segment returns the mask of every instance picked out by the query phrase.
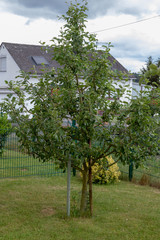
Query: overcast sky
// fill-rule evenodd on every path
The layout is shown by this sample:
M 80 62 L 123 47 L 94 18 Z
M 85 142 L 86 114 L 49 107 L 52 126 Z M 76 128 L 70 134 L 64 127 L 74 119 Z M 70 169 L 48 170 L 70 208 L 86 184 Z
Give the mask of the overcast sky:
M 122 25 L 149 18 L 151 19 L 122 27 L 118 28 L 114 28 L 109 30 L 97 32 L 97 37 L 100 43 L 111 42 L 114 46 L 111 50 L 111 54 L 116 58 L 129 70 L 136 72 L 138 72 L 149 56 L 152 56 L 155 60 L 160 57 L 160 17 L 156 17 L 160 14 L 160 0 L 88 0 L 89 15 L 88 19 L 87 28 L 88 31 L 93 32 Z M 63 23 L 57 20 L 57 16 L 65 13 L 67 9 L 66 0 L 0 0 L 0 43 L 5 42 L 35 44 L 39 44 L 39 41 L 45 41 L 48 43 L 53 37 L 58 35 L 59 30 Z

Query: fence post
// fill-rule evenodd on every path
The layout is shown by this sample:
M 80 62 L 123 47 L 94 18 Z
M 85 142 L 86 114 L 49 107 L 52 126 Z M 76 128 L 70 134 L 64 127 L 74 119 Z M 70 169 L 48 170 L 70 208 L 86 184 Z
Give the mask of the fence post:
M 71 172 L 71 161 L 70 156 L 68 161 L 67 176 L 67 215 L 69 218 L 70 214 L 70 186 Z
M 73 168 L 73 176 L 76 176 L 76 170 L 77 169 Z
M 132 181 L 133 177 L 133 161 L 131 159 L 129 166 L 129 181 Z
M 72 120 L 72 127 L 76 127 L 76 121 L 74 120 Z M 76 170 L 77 169 L 73 168 L 73 176 L 76 176 Z M 76 143 L 76 140 L 75 141 Z

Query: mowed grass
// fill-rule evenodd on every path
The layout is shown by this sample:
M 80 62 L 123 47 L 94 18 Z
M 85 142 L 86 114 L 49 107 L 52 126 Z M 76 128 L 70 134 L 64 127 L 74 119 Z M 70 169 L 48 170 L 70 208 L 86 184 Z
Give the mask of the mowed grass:
M 46 178 L 34 177 L 27 177 L 16 179 L 4 179 L 0 180 L 0 240 L 48 240 L 52 239 L 57 240 L 140 240 L 160 240 L 160 190 L 146 186 L 145 187 L 122 181 L 114 185 L 104 186 L 106 185 L 93 185 L 94 216 L 91 218 L 72 217 L 76 214 L 77 208 L 76 201 L 80 199 L 81 181 L 78 177 L 72 177 L 71 184 L 72 216 L 68 218 L 66 216 L 66 177 L 50 177 Z

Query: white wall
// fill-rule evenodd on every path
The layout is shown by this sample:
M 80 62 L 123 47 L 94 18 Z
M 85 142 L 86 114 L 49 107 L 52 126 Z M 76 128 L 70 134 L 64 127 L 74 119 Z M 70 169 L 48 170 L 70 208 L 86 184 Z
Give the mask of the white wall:
M 4 88 L 6 86 L 5 81 L 5 80 L 9 81 L 11 80 L 15 80 L 15 76 L 19 75 L 20 68 L 18 66 L 8 51 L 3 44 L 0 49 L 0 55 L 5 56 L 6 56 L 6 62 L 7 60 L 6 67 L 6 72 L 0 72 L 0 88 Z
M 0 103 L 3 102 L 4 98 L 5 98 L 8 96 L 6 95 L 11 93 L 14 95 L 12 96 L 16 96 L 17 95 L 13 93 L 15 92 L 11 92 L 11 91 L 7 89 L 7 86 L 3 86 L 2 88 L 0 85 Z M 30 103 L 30 101 L 26 101 L 26 107 L 29 109 L 31 109 L 33 105 L 33 104 Z M 32 78 L 31 77 L 30 82 L 34 83 L 33 84 L 37 82 L 38 81 L 34 78 Z M 29 97 L 29 96 L 30 95 L 26 94 L 26 98 Z
M 133 80 L 131 79 L 127 80 L 121 81 L 114 81 L 114 84 L 115 88 L 120 89 L 120 85 L 122 88 L 126 88 L 126 90 L 123 95 L 120 99 L 123 103 L 123 101 L 128 101 L 126 102 L 130 101 L 128 100 L 132 98 L 132 94 Z M 127 92 L 128 91 L 130 92 Z
M 6 58 L 6 70 L 5 72 L 1 72 L 0 70 L 0 102 L 3 102 L 3 100 L 6 96 L 7 98 L 7 94 L 11 93 L 7 88 L 7 86 L 5 82 L 5 80 L 9 81 L 13 80 L 14 82 L 16 79 L 16 75 L 17 77 L 20 73 L 20 69 L 19 67 L 14 60 L 8 51 L 2 43 L 2 46 L 0 48 L 0 56 L 5 56 Z M 31 77 L 30 81 L 33 83 L 35 83 L 37 80 L 33 78 L 33 80 Z M 31 107 L 31 105 L 28 101 L 27 106 Z

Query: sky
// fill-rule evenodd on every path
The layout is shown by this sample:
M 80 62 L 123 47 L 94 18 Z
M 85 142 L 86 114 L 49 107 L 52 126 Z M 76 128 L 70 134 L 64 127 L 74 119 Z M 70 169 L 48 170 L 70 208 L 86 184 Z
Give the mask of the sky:
M 111 42 L 114 47 L 111 48 L 111 53 L 124 67 L 133 72 L 139 72 L 142 67 L 145 66 L 146 61 L 149 56 L 152 56 L 155 61 L 160 57 L 160 0 L 88 0 L 88 13 L 87 31 L 96 33 L 99 45 Z M 39 44 L 40 41 L 49 43 L 51 39 L 59 34 L 60 28 L 64 23 L 56 17 L 66 13 L 67 7 L 66 0 L 0 0 L 0 43 L 5 42 L 28 44 Z M 121 25 L 127 25 L 122 27 Z

